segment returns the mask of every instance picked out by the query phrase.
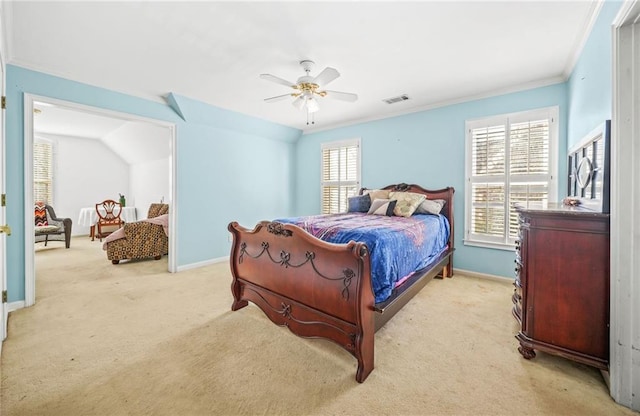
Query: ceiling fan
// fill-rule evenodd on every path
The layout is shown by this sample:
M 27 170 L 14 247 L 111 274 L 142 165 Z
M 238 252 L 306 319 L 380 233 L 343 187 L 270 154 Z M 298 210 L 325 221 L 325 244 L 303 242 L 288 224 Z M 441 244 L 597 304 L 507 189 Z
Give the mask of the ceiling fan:
M 311 70 L 315 64 L 312 60 L 304 60 L 299 63 L 307 74 L 301 77 L 294 83 L 270 74 L 261 74 L 260 78 L 290 87 L 295 90 L 295 92 L 267 98 L 263 101 L 270 103 L 283 100 L 289 97 L 295 97 L 292 103 L 296 108 L 306 110 L 308 115 L 317 112 L 319 108 L 317 97 L 326 97 L 351 102 L 355 102 L 358 98 L 357 94 L 329 90 L 321 89 L 341 75 L 335 68 L 327 67 L 315 77 L 310 75 Z

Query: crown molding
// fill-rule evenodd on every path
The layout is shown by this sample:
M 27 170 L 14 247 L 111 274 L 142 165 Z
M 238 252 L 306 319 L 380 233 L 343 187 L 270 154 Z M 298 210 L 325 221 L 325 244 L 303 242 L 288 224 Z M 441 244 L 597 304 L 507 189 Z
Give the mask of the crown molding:
M 6 64 L 41 73 L 42 74 L 63 79 L 72 82 L 106 90 L 112 92 L 150 101 L 167 105 L 166 99 L 162 95 L 145 94 L 129 91 L 119 90 L 107 85 L 93 84 L 83 80 L 79 80 L 72 75 L 67 73 L 52 71 L 51 69 L 42 67 L 38 65 L 33 65 L 25 63 L 17 59 L 12 59 L 11 61 L 7 61 Z
M 577 38 L 574 46 L 572 55 L 569 57 L 563 73 L 565 80 L 569 78 L 581 54 L 595 24 L 605 0 L 601 0 L 591 4 L 591 9 L 589 13 L 589 18 L 585 23 L 582 30 L 581 35 Z
M 565 82 L 566 78 L 562 76 L 553 77 L 503 88 L 484 93 L 460 97 L 452 99 L 409 108 L 391 113 L 355 119 L 318 128 L 307 129 L 303 131 L 303 135 L 313 134 L 338 128 L 346 127 L 367 122 L 376 121 L 400 116 L 444 107 L 499 96 L 557 84 Z

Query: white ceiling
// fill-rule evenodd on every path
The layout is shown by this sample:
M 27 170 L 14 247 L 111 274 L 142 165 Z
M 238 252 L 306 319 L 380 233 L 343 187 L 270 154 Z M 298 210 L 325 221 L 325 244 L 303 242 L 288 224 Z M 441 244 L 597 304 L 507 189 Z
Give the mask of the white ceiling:
M 67 107 L 58 104 L 36 101 L 34 105 L 34 131 L 37 136 L 44 137 L 60 136 L 87 139 L 99 140 L 129 164 L 135 164 L 169 158 L 171 154 L 171 134 L 167 128 L 143 121 L 128 120 L 111 116 L 107 116 Z
M 126 124 L 127 120 L 97 115 L 43 102 L 34 102 L 34 132 L 42 134 L 55 135 L 80 138 L 101 139 Z
M 336 2 L 24 2 L 5 2 L 9 63 L 158 101 L 171 92 L 218 106 L 307 131 L 311 131 L 423 109 L 476 97 L 563 81 L 571 71 L 599 4 L 593 1 L 522 1 Z M 314 76 L 327 66 L 335 67 L 341 74 L 327 89 L 357 93 L 360 99 L 354 103 L 324 99 L 313 126 L 306 126 L 306 116 L 287 101 L 265 103 L 262 99 L 290 92 L 287 87 L 260 79 L 258 74 L 267 73 L 295 82 L 304 73 L 298 64 L 303 58 L 316 61 Z M 407 93 L 411 100 L 391 105 L 381 100 Z

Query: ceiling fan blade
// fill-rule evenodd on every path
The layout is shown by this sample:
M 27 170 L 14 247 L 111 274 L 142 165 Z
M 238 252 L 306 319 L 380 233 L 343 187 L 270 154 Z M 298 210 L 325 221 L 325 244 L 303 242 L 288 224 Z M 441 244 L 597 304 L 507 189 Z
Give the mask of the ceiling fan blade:
M 278 77 L 274 76 L 270 74 L 262 74 L 261 73 L 260 78 L 270 81 L 293 88 L 295 88 L 296 84 Z
M 318 76 L 316 76 L 312 82 L 320 86 L 326 85 L 334 80 L 340 76 L 340 73 L 335 69 L 330 67 L 326 67 Z
M 349 93 L 329 90 L 325 90 L 326 95 L 324 95 L 328 98 L 330 98 L 344 101 L 353 102 L 357 101 L 358 97 L 358 95 L 353 93 Z
M 283 94 L 285 95 L 276 96 L 264 99 L 265 102 L 270 103 L 283 100 L 292 96 L 292 94 Z

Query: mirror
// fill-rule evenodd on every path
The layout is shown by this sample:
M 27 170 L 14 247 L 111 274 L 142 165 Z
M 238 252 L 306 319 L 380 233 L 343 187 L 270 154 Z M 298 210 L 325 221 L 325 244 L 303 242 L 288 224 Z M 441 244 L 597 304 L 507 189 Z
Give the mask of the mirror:
M 593 165 L 588 157 L 583 157 L 580 161 L 577 168 L 576 175 L 576 180 L 579 187 L 583 189 L 587 187 L 590 183 L 593 171 Z
M 567 196 L 579 200 L 582 208 L 604 213 L 610 213 L 610 132 L 610 120 L 606 120 L 585 136 L 575 145 L 568 150 L 568 161 Z

